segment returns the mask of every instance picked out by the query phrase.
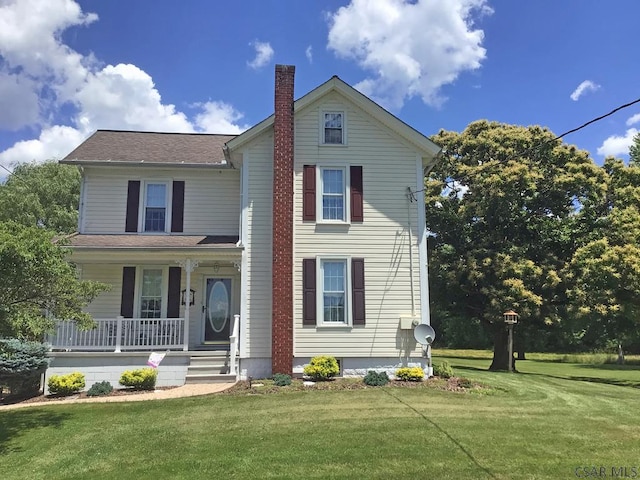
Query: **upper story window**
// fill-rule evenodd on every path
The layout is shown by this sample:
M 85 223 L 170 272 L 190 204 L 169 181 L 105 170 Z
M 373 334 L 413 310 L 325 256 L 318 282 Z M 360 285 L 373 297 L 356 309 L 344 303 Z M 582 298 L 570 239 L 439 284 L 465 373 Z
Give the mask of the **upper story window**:
M 352 165 L 348 167 L 332 166 L 304 165 L 302 186 L 303 200 L 303 221 L 313 221 L 319 223 L 358 223 L 364 221 L 363 182 L 363 166 Z
M 321 182 L 322 220 L 329 221 L 344 221 L 347 217 L 345 213 L 345 200 L 346 194 L 345 169 L 341 168 L 321 168 Z
M 176 180 L 170 181 L 154 181 L 128 180 L 125 222 L 125 232 L 136 233 L 156 233 L 183 232 L 184 218 L 185 182 Z
M 345 117 L 344 112 L 323 112 L 323 119 L 322 123 L 323 127 L 322 132 L 322 143 L 332 145 L 345 145 Z
M 166 232 L 167 207 L 167 183 L 146 183 L 143 222 L 143 231 L 148 232 Z

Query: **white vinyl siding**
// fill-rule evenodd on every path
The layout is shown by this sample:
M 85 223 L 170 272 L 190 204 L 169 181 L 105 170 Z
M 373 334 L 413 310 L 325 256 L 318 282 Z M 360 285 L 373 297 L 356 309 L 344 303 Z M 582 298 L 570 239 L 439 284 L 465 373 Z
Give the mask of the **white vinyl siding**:
M 239 235 L 239 226 L 240 204 L 239 198 L 240 178 L 239 170 L 223 170 L 207 168 L 155 168 L 134 166 L 125 168 L 105 165 L 104 167 L 85 167 L 83 227 L 82 233 L 91 234 L 125 234 L 125 224 L 128 180 L 141 180 L 141 200 L 139 208 L 143 208 L 144 200 L 144 182 L 158 183 L 167 182 L 167 218 L 165 222 L 165 230 L 170 231 L 171 189 L 173 180 L 185 181 L 184 218 L 183 235 Z M 139 215 L 139 222 L 143 221 L 145 212 L 141 211 Z
M 326 354 L 342 357 L 399 357 L 405 355 L 420 356 L 421 352 L 410 339 L 411 330 L 399 330 L 399 316 L 411 314 L 411 286 L 409 257 L 409 222 L 413 247 L 413 275 L 415 312 L 420 313 L 418 234 L 418 204 L 407 202 L 406 191 L 408 186 L 415 188 L 418 151 L 338 94 L 332 93 L 297 113 L 295 122 L 296 140 L 295 146 L 294 217 L 295 246 L 294 257 L 294 307 L 295 357 L 306 357 Z M 366 325 L 347 328 L 322 328 L 318 316 L 318 327 L 302 327 L 302 259 L 319 256 L 356 257 L 365 258 L 365 277 Z M 321 224 L 302 221 L 303 166 L 313 164 L 328 168 L 347 168 L 352 165 L 363 166 L 364 222 L 352 224 Z M 344 111 L 349 123 L 349 143 L 342 148 L 318 148 L 317 141 L 318 124 L 324 111 Z M 321 212 L 316 208 L 316 216 L 320 219 Z M 316 189 L 316 199 L 322 193 Z
M 265 358 L 271 355 L 272 270 L 273 172 L 273 140 L 272 129 L 267 132 L 247 146 L 243 153 L 248 162 L 248 180 L 247 191 L 248 201 L 246 243 L 247 277 L 246 281 L 245 326 L 245 336 L 240 340 L 245 342 L 245 355 L 255 358 Z
M 97 281 L 111 285 L 111 289 L 98 295 L 84 310 L 95 318 L 102 319 L 111 318 L 115 318 L 120 315 L 121 296 L 122 286 L 122 276 L 123 274 L 122 265 L 96 264 L 80 265 L 82 279 Z

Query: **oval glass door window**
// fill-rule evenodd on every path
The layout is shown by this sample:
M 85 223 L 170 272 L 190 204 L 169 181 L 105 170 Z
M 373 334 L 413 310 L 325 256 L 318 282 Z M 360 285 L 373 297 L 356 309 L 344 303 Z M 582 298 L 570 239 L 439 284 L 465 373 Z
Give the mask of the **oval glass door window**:
M 225 284 L 221 281 L 216 281 L 216 282 L 211 289 L 208 301 L 208 315 L 210 325 L 214 332 L 218 333 L 223 330 L 228 320 L 229 306 L 229 293 Z

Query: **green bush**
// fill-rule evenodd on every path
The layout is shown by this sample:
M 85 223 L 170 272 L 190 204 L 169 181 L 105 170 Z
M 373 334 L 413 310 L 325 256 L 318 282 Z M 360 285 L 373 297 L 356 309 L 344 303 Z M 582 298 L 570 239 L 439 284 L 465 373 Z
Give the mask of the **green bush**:
M 112 385 L 107 381 L 101 381 L 103 382 L 94 383 L 87 392 L 87 396 L 91 397 L 96 396 L 100 396 L 107 395 L 113 391 Z
M 142 368 L 144 369 L 128 370 L 122 373 L 119 382 L 122 386 L 131 387 L 136 390 L 153 390 L 155 387 L 157 379 L 157 370 L 150 368 Z
M 304 374 L 312 378 L 313 380 L 318 381 L 327 380 L 339 374 L 339 366 L 335 357 L 329 356 L 318 356 L 312 358 L 309 364 L 304 367 Z
M 454 371 L 450 365 L 447 361 L 443 361 L 439 363 L 434 365 L 433 369 L 434 375 L 443 378 L 450 378 L 454 376 Z
M 366 385 L 373 386 L 384 386 L 389 382 L 389 378 L 386 372 L 378 372 L 369 370 L 363 379 L 363 380 Z
M 273 378 L 274 385 L 279 386 L 287 386 L 291 384 L 292 382 L 291 376 L 287 374 L 277 373 L 275 374 L 274 374 L 272 378 Z
M 47 346 L 38 342 L 23 341 L 16 339 L 0 339 L 0 391 L 8 387 L 11 397 L 22 398 L 39 395 L 41 376 L 48 366 L 47 351 Z
M 396 379 L 406 381 L 422 381 L 424 378 L 424 370 L 420 367 L 404 367 L 397 369 L 395 375 Z
M 50 393 L 56 395 L 69 395 L 81 391 L 85 386 L 85 375 L 79 372 L 74 372 L 66 375 L 52 375 L 48 380 L 47 384 Z
M 473 387 L 473 383 L 470 379 L 464 378 L 459 378 L 458 381 L 458 386 L 462 388 L 468 389 Z

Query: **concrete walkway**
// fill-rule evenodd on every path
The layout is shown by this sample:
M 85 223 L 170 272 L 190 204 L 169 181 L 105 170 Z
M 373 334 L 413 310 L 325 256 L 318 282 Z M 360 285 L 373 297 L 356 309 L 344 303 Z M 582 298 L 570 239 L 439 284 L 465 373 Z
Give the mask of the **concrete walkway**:
M 35 407 L 41 407 L 45 406 L 78 403 L 100 403 L 123 402 L 145 401 L 187 397 L 206 395 L 221 392 L 231 387 L 236 383 L 212 383 L 208 384 L 189 384 L 166 390 L 156 390 L 151 392 L 127 395 L 111 396 L 102 396 L 87 398 L 73 398 L 73 396 L 62 400 L 57 400 L 37 402 L 19 403 L 11 405 L 4 405 L 0 406 L 0 411 L 20 408 Z

